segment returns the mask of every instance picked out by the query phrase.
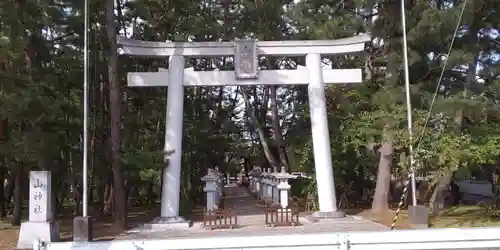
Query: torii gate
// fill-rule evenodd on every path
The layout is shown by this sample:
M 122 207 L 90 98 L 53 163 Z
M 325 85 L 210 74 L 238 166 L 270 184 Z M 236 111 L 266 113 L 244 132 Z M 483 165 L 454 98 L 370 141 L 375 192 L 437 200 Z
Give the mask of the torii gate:
M 119 38 L 117 43 L 121 45 L 123 54 L 135 56 L 158 57 L 169 57 L 169 69 L 158 72 L 134 73 L 128 73 L 128 87 L 139 87 L 168 86 L 166 117 L 165 151 L 174 151 L 168 156 L 169 164 L 164 170 L 161 203 L 161 223 L 183 222 L 179 216 L 179 206 L 180 192 L 184 86 L 236 86 L 259 85 L 285 85 L 308 84 L 308 91 L 312 131 L 315 168 L 319 202 L 319 210 L 313 214 L 318 218 L 327 218 L 342 217 L 346 215 L 337 209 L 326 108 L 324 88 L 324 83 L 342 84 L 362 82 L 362 69 L 322 69 L 321 55 L 335 55 L 359 52 L 364 50 L 365 43 L 371 40 L 367 34 L 336 40 L 298 41 L 271 41 L 237 40 L 233 42 L 149 42 Z M 185 57 L 235 56 L 235 71 L 193 71 L 185 68 Z M 258 56 L 306 56 L 306 68 L 294 70 L 258 70 Z

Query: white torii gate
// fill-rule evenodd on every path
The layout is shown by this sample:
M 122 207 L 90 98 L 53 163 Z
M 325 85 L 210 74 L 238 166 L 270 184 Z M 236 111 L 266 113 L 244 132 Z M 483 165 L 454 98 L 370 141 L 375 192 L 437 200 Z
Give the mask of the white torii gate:
M 166 117 L 165 151 L 174 151 L 168 157 L 169 165 L 164 169 L 161 204 L 161 217 L 163 223 L 183 221 L 179 216 L 179 210 L 183 121 L 183 108 L 184 86 L 231 86 L 266 85 L 285 85 L 308 84 L 308 89 L 316 176 L 320 211 L 313 213 L 317 218 L 334 217 L 341 217 L 345 214 L 337 209 L 325 99 L 324 83 L 342 84 L 347 83 L 360 83 L 362 79 L 362 69 L 322 69 L 321 55 L 329 55 L 353 53 L 363 51 L 366 43 L 371 40 L 367 34 L 353 37 L 338 40 L 318 41 L 271 41 L 237 40 L 233 42 L 148 42 L 119 38 L 118 42 L 121 46 L 123 54 L 136 56 L 157 57 L 169 57 L 169 69 L 156 72 L 129 73 L 127 78 L 129 87 L 141 87 L 168 86 Z M 185 57 L 234 56 L 235 60 L 235 71 L 196 71 L 185 69 Z M 258 70 L 258 57 L 263 55 L 286 56 L 306 56 L 306 69 L 288 70 Z

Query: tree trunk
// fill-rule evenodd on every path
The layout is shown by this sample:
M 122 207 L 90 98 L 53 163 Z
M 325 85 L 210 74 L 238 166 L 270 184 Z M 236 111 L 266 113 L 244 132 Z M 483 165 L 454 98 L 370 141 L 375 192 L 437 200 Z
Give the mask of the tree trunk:
M 6 166 L 5 166 L 3 157 L 0 157 L 0 218 L 2 218 L 6 216 L 6 203 L 4 193 L 4 186 L 6 174 Z
M 113 202 L 114 197 L 113 193 L 113 186 L 111 185 L 107 185 L 105 190 L 106 190 L 104 195 L 105 201 L 104 199 L 103 213 L 104 215 L 108 215 L 112 214 Z
M 274 137 L 279 156 L 280 163 L 284 166 L 287 171 L 287 172 L 291 172 L 287 157 L 284 143 L 283 138 L 280 122 L 280 119 L 278 111 L 277 100 L 277 86 L 271 86 L 270 102 L 271 106 L 272 114 L 272 120 L 274 135 Z
M 5 187 L 4 194 L 6 205 L 7 209 L 10 206 L 15 187 L 15 180 L 16 176 L 13 170 L 11 168 L 10 173 L 7 179 L 7 183 Z
M 261 145 L 265 156 L 268 161 L 272 167 L 278 167 L 279 163 L 274 157 L 267 142 L 266 136 L 264 130 L 258 120 L 250 102 L 247 92 L 242 88 L 242 91 L 246 108 L 247 114 L 249 115 L 254 126 L 256 128 L 259 139 Z
M 474 51 L 474 56 L 472 60 L 469 64 L 468 70 L 464 85 L 463 95 L 463 99 L 468 99 L 469 91 L 476 85 L 477 67 L 477 62 L 479 54 L 479 49 L 477 48 L 479 27 L 476 22 L 473 22 L 469 27 L 468 46 L 470 51 Z M 431 197 L 430 202 L 431 211 L 433 215 L 437 215 L 444 207 L 445 193 L 453 177 L 454 172 L 458 166 L 449 166 L 442 177 L 440 177 Z M 454 120 L 456 127 L 457 134 L 462 134 L 465 126 L 465 118 L 464 109 L 462 106 L 455 114 Z
M 380 155 L 375 192 L 372 203 L 372 211 L 375 213 L 385 213 L 388 209 L 389 196 L 391 183 L 391 175 L 393 156 L 393 144 L 394 140 L 391 122 L 392 117 L 387 117 L 388 121 L 386 123 L 382 132 L 381 147 L 379 150 Z M 387 37 L 388 43 L 383 45 L 386 49 L 388 58 L 386 65 L 385 77 L 386 85 L 389 87 L 397 87 L 398 83 L 398 64 L 393 57 L 390 57 L 391 53 L 397 53 L 396 46 L 398 44 L 399 38 L 394 32 Z M 392 6 L 391 5 L 389 11 L 399 17 L 399 11 Z M 386 108 L 389 114 L 394 110 L 392 106 Z
M 382 145 L 380 150 L 380 157 L 378 169 L 376 186 L 373 200 L 372 205 L 372 211 L 375 213 L 383 213 L 387 212 L 388 208 L 388 203 L 390 187 L 391 173 L 393 153 L 393 143 L 392 132 L 388 128 L 384 128 Z
M 103 210 L 105 198 L 104 196 L 104 192 L 106 184 L 106 177 L 104 176 L 100 178 L 96 178 L 96 199 L 95 203 L 98 207 L 99 212 L 102 212 Z
M 106 0 L 106 28 L 109 48 L 108 55 L 108 72 L 110 107 L 110 118 L 111 122 L 110 133 L 110 149 L 111 165 L 113 172 L 113 188 L 115 215 L 115 226 L 119 228 L 126 229 L 127 225 L 126 218 L 127 215 L 123 175 L 122 170 L 120 153 L 121 141 L 121 136 L 120 132 L 121 128 L 121 92 L 119 84 L 119 80 L 117 75 L 118 65 L 117 45 L 116 36 L 116 30 L 114 8 L 114 0 Z
M 82 195 L 81 189 L 79 184 L 79 180 L 77 180 L 77 177 L 72 177 L 74 178 L 72 192 L 73 199 L 76 206 L 73 212 L 74 216 L 78 216 L 82 211 Z
M 453 171 L 447 171 L 444 175 L 440 177 L 434 190 L 430 199 L 429 204 L 431 213 L 435 216 L 439 214 L 444 208 L 444 205 L 446 196 L 445 194 L 448 188 L 450 182 L 453 176 Z
M 14 199 L 14 203 L 13 212 L 12 216 L 11 223 L 13 226 L 17 226 L 21 224 L 21 219 L 23 202 L 23 198 L 22 177 L 23 173 L 21 164 L 19 164 L 13 167 L 17 168 L 13 171 L 15 175 L 15 180 Z

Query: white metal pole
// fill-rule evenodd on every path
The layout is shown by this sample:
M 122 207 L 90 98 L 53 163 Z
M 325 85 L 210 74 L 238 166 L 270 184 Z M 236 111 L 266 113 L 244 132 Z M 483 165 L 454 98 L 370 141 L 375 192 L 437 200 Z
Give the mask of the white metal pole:
M 83 103 L 84 107 L 83 128 L 83 178 L 83 199 L 82 203 L 83 207 L 82 211 L 83 213 L 83 217 L 88 217 L 88 105 L 88 94 L 89 90 L 88 81 L 88 33 L 89 25 L 88 0 L 85 0 L 84 3 L 84 70 L 84 98 Z
M 413 145 L 412 120 L 412 112 L 410 90 L 409 72 L 408 59 L 408 51 L 406 29 L 405 4 L 405 0 L 401 0 L 401 12 L 403 35 L 403 53 L 404 57 L 405 87 L 407 107 L 407 116 L 409 139 L 409 148 L 410 166 L 409 166 L 411 177 L 412 203 L 414 206 L 417 205 L 416 194 L 416 184 L 414 164 Z

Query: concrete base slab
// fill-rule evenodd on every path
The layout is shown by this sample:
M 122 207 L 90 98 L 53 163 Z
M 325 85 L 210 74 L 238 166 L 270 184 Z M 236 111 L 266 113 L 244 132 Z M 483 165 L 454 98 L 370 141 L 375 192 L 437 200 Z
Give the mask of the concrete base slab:
M 346 213 L 340 210 L 336 210 L 338 211 L 326 212 L 316 211 L 311 215 L 306 217 L 308 220 L 312 222 L 316 222 L 323 219 L 331 219 L 342 218 L 346 217 Z
M 73 241 L 80 242 L 85 242 L 92 241 L 93 238 L 92 233 L 92 218 L 90 217 L 75 217 L 73 220 Z
M 411 205 L 409 206 L 408 207 L 408 217 L 410 225 L 414 228 L 416 228 L 423 229 L 428 228 L 429 219 L 427 206 L 421 205 Z
M 158 217 L 149 223 L 144 225 L 143 228 L 147 230 L 154 230 L 152 231 L 159 230 L 182 229 L 188 229 L 192 226 L 192 222 L 185 219 L 185 218 L 179 216 L 177 217 Z
M 313 234 L 320 233 L 335 233 L 361 231 L 385 231 L 390 229 L 388 227 L 371 221 L 360 218 L 356 218 L 349 216 L 343 218 L 323 219 L 316 222 L 310 222 L 303 217 L 299 217 L 300 226 L 292 227 L 283 227 L 275 228 L 269 227 L 264 224 L 265 218 L 265 214 L 258 214 L 256 215 L 243 215 L 238 217 L 238 223 L 240 227 L 231 230 L 225 229 L 221 229 L 207 230 L 201 227 L 201 222 L 197 222 L 194 226 L 188 229 L 154 230 L 147 230 L 135 229 L 119 236 L 114 240 L 132 240 L 155 239 L 164 239 L 168 238 L 183 239 L 203 238 L 224 237 L 242 237 L 261 236 L 284 235 L 309 233 Z
M 22 223 L 19 234 L 17 248 L 20 249 L 31 249 L 35 241 L 38 240 L 44 242 L 56 242 L 60 240 L 60 232 L 58 223 L 54 221 L 46 222 L 32 222 L 28 221 Z

